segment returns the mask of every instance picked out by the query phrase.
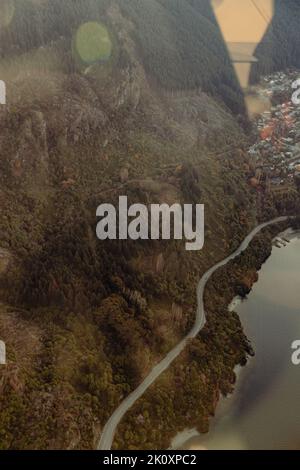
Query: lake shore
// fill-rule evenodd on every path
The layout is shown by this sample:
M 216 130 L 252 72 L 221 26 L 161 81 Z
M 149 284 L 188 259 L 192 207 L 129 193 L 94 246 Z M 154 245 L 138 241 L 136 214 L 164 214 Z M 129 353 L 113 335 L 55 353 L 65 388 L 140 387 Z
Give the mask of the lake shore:
M 246 439 L 240 436 L 236 429 L 236 415 L 245 413 L 244 406 L 246 400 L 244 388 L 246 387 L 246 395 L 252 396 L 255 403 L 258 398 L 253 398 L 254 392 L 250 393 L 249 388 L 249 380 L 255 384 L 259 380 L 255 380 L 256 368 L 255 363 L 261 361 L 266 367 L 266 361 L 271 358 L 263 358 L 258 344 L 258 353 L 245 368 L 237 367 L 235 371 L 237 378 L 235 390 L 230 396 L 221 398 L 217 411 L 215 416 L 210 424 L 210 432 L 206 435 L 200 434 L 196 428 L 191 429 L 187 429 L 180 433 L 173 439 L 171 449 L 215 449 L 220 447 L 220 449 L 247 449 Z M 259 281 L 251 293 L 249 300 L 244 301 L 241 297 L 234 298 L 228 307 L 229 312 L 236 308 L 240 316 L 244 327 L 246 327 L 246 332 L 251 338 L 251 342 L 258 337 L 260 342 L 261 330 L 261 319 L 258 314 L 257 324 L 252 325 L 254 312 L 251 313 L 251 303 L 261 290 L 269 284 L 265 280 L 267 276 L 271 276 L 270 272 L 273 259 L 278 256 L 280 251 L 276 242 L 281 239 L 285 244 L 280 246 L 282 250 L 287 250 L 295 249 L 292 242 L 298 241 L 300 232 L 287 229 L 277 235 L 273 239 L 273 248 L 272 255 L 263 266 Z M 270 382 L 275 379 L 270 373 Z M 274 409 L 274 417 L 278 411 Z M 281 256 L 287 256 L 282 252 Z M 276 341 L 276 333 L 273 340 Z M 260 309 L 256 307 L 255 312 Z M 268 400 L 272 402 L 271 396 Z M 253 348 L 256 350 L 256 343 Z M 284 291 L 281 296 L 284 297 Z M 276 266 L 276 261 L 273 262 Z M 239 409 L 241 406 L 242 412 Z
M 253 270 L 257 263 L 262 264 L 270 254 L 272 248 L 268 247 L 275 233 L 278 233 L 278 228 L 274 230 L 274 226 L 279 224 L 289 225 L 289 217 L 279 217 L 268 222 L 263 223 L 257 226 L 244 240 L 236 251 L 212 267 L 204 274 L 199 282 L 197 290 L 198 306 L 196 320 L 194 326 L 186 338 L 179 343 L 151 372 L 135 391 L 128 396 L 115 411 L 103 429 L 98 445 L 98 449 L 104 450 L 110 449 L 112 445 L 116 429 L 127 411 L 134 406 L 137 401 L 155 381 L 185 349 L 189 341 L 196 337 L 206 324 L 204 305 L 206 306 L 205 301 L 204 289 L 208 285 L 213 282 L 214 278 L 221 268 L 235 265 L 237 259 L 250 249 L 253 260 L 252 275 L 240 282 L 235 281 L 234 285 L 228 291 L 228 296 L 224 297 L 226 303 L 223 307 L 227 308 L 234 295 L 242 291 L 244 295 L 250 291 L 253 283 L 256 279 L 253 275 Z M 260 250 L 257 258 L 255 251 L 252 247 L 253 241 L 264 229 L 272 231 L 272 235 L 263 250 Z M 214 394 L 213 402 L 210 407 L 214 413 L 222 388 L 231 391 L 235 380 L 234 372 L 232 371 L 221 388 L 217 387 Z M 239 352 L 234 360 L 234 367 L 239 363 L 246 364 L 246 356 L 254 354 L 252 349 L 247 341 L 242 341 L 244 351 Z M 205 429 L 208 423 L 209 415 L 204 418 L 203 427 L 199 422 L 199 426 Z M 210 309 L 208 306 L 208 316 Z

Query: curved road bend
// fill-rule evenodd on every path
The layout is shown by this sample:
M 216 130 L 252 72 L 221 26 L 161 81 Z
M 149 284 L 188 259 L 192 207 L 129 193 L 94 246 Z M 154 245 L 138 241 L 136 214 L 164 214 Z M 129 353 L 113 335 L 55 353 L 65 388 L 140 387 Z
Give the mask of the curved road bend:
M 221 267 L 225 265 L 245 251 L 254 237 L 264 228 L 271 225 L 288 220 L 291 217 L 279 217 L 268 222 L 259 225 L 247 236 L 237 250 L 222 261 L 219 262 L 207 271 L 200 280 L 197 289 L 197 303 L 198 301 L 195 323 L 191 331 L 182 339 L 178 345 L 171 350 L 151 371 L 139 386 L 129 395 L 125 398 L 111 416 L 104 427 L 101 436 L 97 445 L 97 450 L 110 450 L 112 445 L 115 433 L 118 425 L 126 413 L 133 405 L 155 381 L 171 364 L 185 348 L 189 339 L 195 338 L 204 326 L 206 322 L 203 297 L 205 286 L 212 275 Z

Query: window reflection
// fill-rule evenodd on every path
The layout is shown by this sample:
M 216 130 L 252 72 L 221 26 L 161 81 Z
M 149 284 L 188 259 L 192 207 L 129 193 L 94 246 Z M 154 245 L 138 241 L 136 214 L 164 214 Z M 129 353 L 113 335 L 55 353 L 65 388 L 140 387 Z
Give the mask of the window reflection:
M 255 51 L 258 45 L 262 39 L 272 20 L 274 12 L 274 0 L 211 0 L 214 11 L 237 74 L 239 80 L 242 88 L 245 89 L 249 86 L 249 80 L 252 64 L 256 62 Z

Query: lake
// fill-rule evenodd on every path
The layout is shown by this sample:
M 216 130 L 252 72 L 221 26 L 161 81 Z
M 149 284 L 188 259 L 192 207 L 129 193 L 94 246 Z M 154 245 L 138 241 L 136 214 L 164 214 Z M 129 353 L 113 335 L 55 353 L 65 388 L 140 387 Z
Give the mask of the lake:
M 292 353 L 291 344 L 296 340 L 300 340 L 300 234 L 289 234 L 290 243 L 280 248 L 274 246 L 271 256 L 263 266 L 259 274 L 259 280 L 246 300 L 234 303 L 234 308 L 239 314 L 245 331 L 255 349 L 256 357 L 250 360 L 247 366 L 238 370 L 238 378 L 235 391 L 231 396 L 220 401 L 215 418 L 211 419 L 211 428 L 209 434 L 200 436 L 194 430 L 179 434 L 173 442 L 173 447 L 188 449 L 243 449 L 247 450 L 258 449 L 300 449 L 300 366 L 293 365 L 291 359 Z

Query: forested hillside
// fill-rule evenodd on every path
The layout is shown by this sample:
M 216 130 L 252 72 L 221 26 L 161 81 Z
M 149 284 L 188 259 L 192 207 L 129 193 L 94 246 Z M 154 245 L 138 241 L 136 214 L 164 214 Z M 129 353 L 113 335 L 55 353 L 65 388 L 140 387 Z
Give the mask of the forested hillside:
M 105 422 L 121 400 L 139 383 L 151 366 L 187 332 L 194 320 L 196 284 L 201 272 L 241 239 L 254 213 L 246 220 L 245 214 L 253 200 L 244 177 L 245 136 L 227 105 L 234 109 L 240 93 L 208 2 L 123 0 L 117 1 L 76 0 L 26 1 L 6 2 L 7 9 L 2 17 L 0 73 L 8 88 L 7 106 L 0 110 L 1 139 L 0 178 L 0 338 L 6 342 L 9 364 L 0 374 L 0 448 L 93 448 Z M 96 207 L 103 202 L 117 204 L 119 195 L 125 195 L 133 202 L 153 203 L 200 202 L 206 204 L 206 251 L 188 255 L 181 242 L 100 242 L 96 237 Z M 243 333 L 237 329 L 235 361 L 245 356 Z M 97 49 L 104 36 L 109 47 Z M 95 23 L 100 25 L 94 41 Z
M 140 48 L 141 57 L 150 76 L 167 89 L 172 90 L 193 90 L 200 88 L 210 93 L 226 103 L 235 112 L 244 112 L 243 98 L 220 32 L 215 20 L 209 0 L 117 0 L 113 2 L 106 0 L 56 0 L 36 2 L 25 0 L 16 0 L 17 8 L 11 24 L 0 36 L 0 40 L 2 57 L 27 51 L 49 43 L 63 37 L 69 43 L 72 39 L 73 33 L 82 22 L 100 20 L 108 6 L 113 3 L 118 4 L 124 13 L 134 25 L 132 34 Z M 69 55 L 69 49 L 66 43 L 65 54 Z M 66 57 L 67 62 L 72 66 L 70 58 Z
M 187 0 L 158 0 L 154 1 L 142 0 L 125 0 L 120 3 L 124 10 L 137 26 L 137 39 L 140 45 L 147 70 L 153 75 L 160 84 L 170 89 L 188 89 L 202 88 L 215 96 L 219 96 L 232 109 L 236 112 L 243 110 L 243 99 L 222 37 L 214 17 L 209 0 L 199 1 Z
M 2 0 L 0 8 L 0 79 L 7 83 L 7 106 L 0 107 L 0 339 L 6 342 L 8 363 L 0 372 L 0 449 L 93 449 L 106 421 L 122 399 L 139 384 L 153 365 L 175 345 L 190 329 L 195 317 L 197 281 L 205 271 L 235 248 L 256 221 L 256 191 L 246 182 L 249 169 L 247 151 L 249 139 L 240 125 L 245 104 L 208 0 Z M 127 195 L 130 203 L 203 203 L 205 207 L 205 250 L 187 253 L 182 241 L 99 241 L 96 237 L 96 209 L 101 202 L 117 204 L 120 195 Z M 197 416 L 197 425 L 204 429 L 217 401 L 218 390 L 227 391 L 232 387 L 234 365 L 245 362 L 249 347 L 238 318 L 212 308 L 206 331 L 190 347 L 195 367 L 187 368 L 185 381 L 189 387 L 188 370 L 198 376 L 199 357 L 204 350 L 207 367 L 205 380 L 191 382 L 193 393 L 201 395 L 202 408 Z M 275 216 L 279 210 L 270 200 L 265 214 Z M 166 424 L 174 425 L 173 408 L 168 406 Z M 245 283 L 241 271 L 235 279 L 238 285 Z M 119 442 L 128 442 L 127 436 L 118 436 Z M 167 376 L 164 387 L 173 387 Z M 157 446 L 161 436 L 152 435 Z
M 70 50 L 68 46 L 77 27 L 84 21 L 100 20 L 111 3 L 118 4 L 126 16 L 134 25 L 132 33 L 140 48 L 140 53 L 149 74 L 161 85 L 168 89 L 176 90 L 201 88 L 224 101 L 235 112 L 244 112 L 243 99 L 220 31 L 215 19 L 210 0 L 116 0 L 112 2 L 108 0 L 47 0 L 43 1 L 17 0 L 13 20 L 7 28 L 2 28 L 0 34 L 0 52 L 2 57 L 12 56 L 50 43 L 63 38 L 67 41 L 64 48 L 66 62 L 72 70 L 73 65 L 69 55 Z M 263 40 L 257 49 L 255 55 L 259 60 L 252 68 L 252 83 L 262 75 L 291 66 L 298 67 L 300 59 L 297 52 L 300 41 L 300 36 L 297 17 L 300 11 L 300 6 L 298 0 L 274 0 L 274 17 Z M 11 15 L 11 7 L 7 6 L 7 15 Z M 9 5 L 13 2 L 5 1 Z
M 253 65 L 251 77 L 252 83 L 256 82 L 261 76 L 266 75 L 274 71 L 283 70 L 289 67 L 300 68 L 300 56 L 299 52 L 300 44 L 300 30 L 299 26 L 300 4 L 298 0 L 274 0 L 274 17 L 262 41 L 255 52 L 258 62 Z

